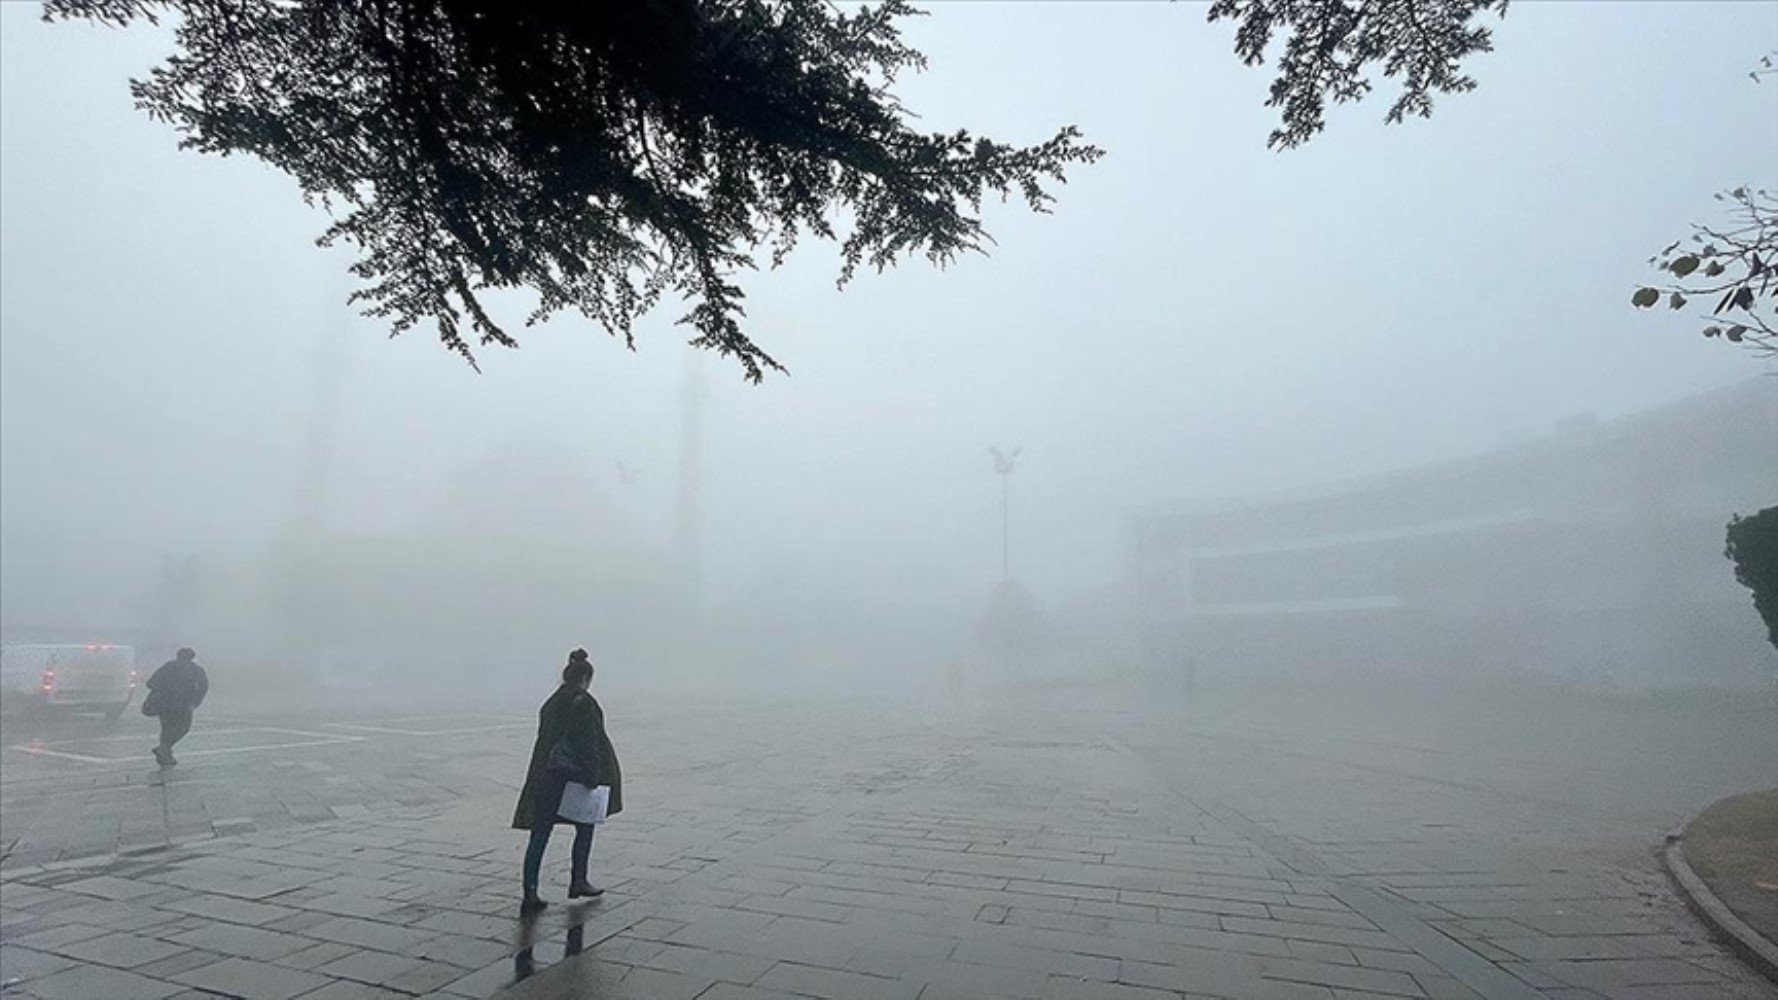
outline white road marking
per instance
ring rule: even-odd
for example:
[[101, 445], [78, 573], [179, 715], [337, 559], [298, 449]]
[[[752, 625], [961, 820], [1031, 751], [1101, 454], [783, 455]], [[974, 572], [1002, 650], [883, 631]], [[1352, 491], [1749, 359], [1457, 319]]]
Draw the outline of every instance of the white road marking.
[[36, 756], [51, 756], [91, 763], [115, 763], [122, 758], [114, 758], [96, 757], [47, 749], [43, 747], [27, 745], [13, 745], [7, 748]]
[[358, 731], [407, 736], [426, 737], [480, 733], [516, 729], [529, 729], [533, 724], [529, 722], [520, 722], [497, 725], [439, 730], [416, 730], [342, 723], [326, 723], [327, 727]]
[[[366, 741], [372, 737], [353, 733], [363, 733], [425, 738], [533, 728], [534, 721], [504, 721], [498, 724], [445, 729], [413, 729], [350, 723], [322, 723], [323, 728], [349, 732], [318, 732], [269, 726], [242, 726], [230, 729], [200, 730], [196, 735], [207, 740], [212, 737], [252, 734], [278, 734], [305, 738], [296, 742], [283, 742], [180, 751], [183, 757], [210, 756], [333, 745]], [[98, 765], [137, 765], [141, 755], [117, 756], [98, 756], [53, 748], [60, 746], [76, 746], [115, 743], [137, 743], [155, 738], [150, 732], [125, 735], [63, 738], [26, 744], [12, 744], [3, 748], [40, 757], [52, 757]], [[492, 719], [511, 720], [517, 717], [489, 714], [465, 714], [441, 717], [445, 719]], [[376, 720], [391, 723], [439, 721], [441, 716], [415, 716]]]
[[214, 755], [319, 746], [334, 743], [362, 742], [366, 737], [337, 736], [326, 739], [276, 744], [269, 744], [190, 751], [181, 751], [181, 755], [189, 757]]
[[[182, 755], [190, 757], [298, 748], [365, 741], [366, 737], [334, 733], [319, 733], [270, 727], [256, 727], [249, 729], [215, 731], [202, 735], [207, 736], [248, 733], [272, 733], [308, 737], [300, 742], [287, 742], [180, 751]], [[51, 749], [47, 746], [30, 744], [13, 744], [10, 749], [38, 756], [50, 756], [97, 764], [136, 763], [139, 755], [124, 757], [101, 757]], [[68, 740], [56, 741], [62, 744], [113, 741], [124, 738], [116, 737], [103, 740]], [[150, 737], [139, 736], [132, 738], [139, 741]]]
[[[136, 743], [157, 738], [152, 730], [128, 735], [96, 737], [75, 737], [41, 741], [41, 745], [48, 746], [116, 742], [127, 742]], [[233, 729], [201, 730], [201, 736], [210, 737], [264, 731], [281, 731], [267, 729], [260, 727]], [[329, 734], [311, 734], [315, 735], [331, 735]]]

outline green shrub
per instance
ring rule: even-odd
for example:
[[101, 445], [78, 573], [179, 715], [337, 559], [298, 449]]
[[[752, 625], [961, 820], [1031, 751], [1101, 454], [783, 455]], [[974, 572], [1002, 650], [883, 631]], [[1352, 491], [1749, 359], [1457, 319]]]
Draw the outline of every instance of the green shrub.
[[1734, 564], [1737, 580], [1752, 591], [1755, 606], [1767, 627], [1769, 640], [1778, 648], [1778, 506], [1773, 506], [1748, 517], [1734, 516], [1728, 526], [1725, 554]]

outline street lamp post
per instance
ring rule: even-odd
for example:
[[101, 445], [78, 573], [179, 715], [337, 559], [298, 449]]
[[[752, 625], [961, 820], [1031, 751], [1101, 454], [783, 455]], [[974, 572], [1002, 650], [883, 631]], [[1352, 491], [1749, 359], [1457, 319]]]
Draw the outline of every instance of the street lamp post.
[[1002, 488], [1002, 529], [1003, 579], [1010, 579], [1009, 532], [1009, 482], [1022, 448], [1015, 445], [1009, 452], [1003, 452], [998, 446], [991, 446], [989, 450], [994, 460], [996, 474], [1000, 477]]

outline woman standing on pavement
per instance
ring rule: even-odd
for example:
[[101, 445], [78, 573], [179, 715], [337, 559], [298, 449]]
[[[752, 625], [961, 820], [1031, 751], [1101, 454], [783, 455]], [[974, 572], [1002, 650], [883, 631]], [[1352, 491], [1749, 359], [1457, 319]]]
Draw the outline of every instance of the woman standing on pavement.
[[512, 824], [513, 828], [531, 831], [523, 868], [523, 912], [533, 912], [547, 905], [537, 894], [542, 858], [556, 823], [570, 823], [576, 828], [571, 858], [570, 898], [597, 897], [604, 891], [591, 885], [586, 878], [596, 828], [590, 823], [575, 823], [557, 815], [567, 783], [609, 787], [608, 816], [622, 810], [621, 777], [618, 761], [604, 726], [602, 709], [588, 691], [594, 671], [587, 650], [575, 649], [563, 670], [561, 684], [540, 709], [538, 730], [525, 783], [519, 797]]

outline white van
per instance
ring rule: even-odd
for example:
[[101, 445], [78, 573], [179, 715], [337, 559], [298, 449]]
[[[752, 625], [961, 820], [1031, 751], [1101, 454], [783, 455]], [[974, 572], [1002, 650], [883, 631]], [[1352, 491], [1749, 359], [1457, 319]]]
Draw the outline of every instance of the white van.
[[59, 711], [98, 711], [115, 720], [126, 710], [134, 698], [138, 684], [133, 647], [107, 644], [15, 645], [0, 649], [0, 710], [7, 714]]

